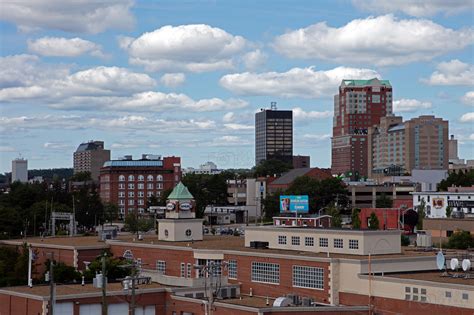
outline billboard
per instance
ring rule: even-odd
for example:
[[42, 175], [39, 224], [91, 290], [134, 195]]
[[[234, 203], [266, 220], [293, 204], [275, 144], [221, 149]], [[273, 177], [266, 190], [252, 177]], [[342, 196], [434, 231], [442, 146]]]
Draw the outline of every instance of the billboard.
[[280, 213], [295, 212], [308, 213], [309, 209], [309, 205], [308, 196], [306, 195], [281, 195], [280, 198]]

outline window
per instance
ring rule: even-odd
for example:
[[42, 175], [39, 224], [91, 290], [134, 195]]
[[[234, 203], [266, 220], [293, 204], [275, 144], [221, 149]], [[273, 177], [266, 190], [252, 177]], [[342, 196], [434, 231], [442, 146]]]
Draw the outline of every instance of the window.
[[163, 181], [163, 176], [161, 175], [157, 175], [157, 176], [156, 180], [159, 181]]
[[300, 237], [298, 236], [292, 236], [291, 239], [291, 244], [297, 246], [301, 245], [300, 244]]
[[128, 197], [134, 197], [134, 192], [133, 191], [129, 191], [128, 193]]
[[251, 273], [251, 281], [256, 282], [270, 283], [275, 284], [279, 284], [280, 278], [280, 266], [279, 264], [260, 262], [252, 262]]
[[119, 189], [125, 189], [125, 184], [124, 183], [120, 183], [119, 185]]
[[228, 263], [228, 278], [233, 279], [237, 279], [237, 261], [235, 260], [229, 260]]
[[125, 250], [123, 256], [125, 259], [129, 260], [133, 260], [133, 254], [131, 250]]
[[143, 199], [139, 199], [138, 201], [138, 205], [144, 205], [144, 200]]
[[135, 179], [134, 175], [129, 175], [128, 177], [128, 181], [134, 181]]
[[181, 263], [180, 268], [180, 277], [184, 278], [185, 276], [185, 271], [186, 267], [185, 263]]
[[317, 289], [324, 289], [324, 272], [323, 268], [305, 266], [301, 266], [293, 265], [293, 286], [296, 287], [308, 288]]
[[153, 189], [153, 183], [148, 183], [147, 185], [147, 189]]
[[191, 278], [192, 276], [192, 265], [193, 264], [189, 263], [187, 265], [187, 278]]
[[139, 191], [138, 193], [138, 197], [144, 197], [144, 192], [143, 191]]
[[129, 183], [128, 185], [128, 189], [134, 189], [135, 187], [134, 183]]
[[157, 183], [156, 185], [156, 189], [162, 189], [163, 188], [163, 184], [161, 183]]
[[314, 246], [314, 238], [312, 237], [305, 237], [305, 246]]
[[148, 175], [147, 177], [147, 181], [153, 181], [154, 179], [153, 175]]
[[343, 248], [343, 239], [340, 239], [336, 238], [335, 240], [334, 238], [334, 248]]
[[144, 181], [144, 176], [143, 175], [139, 175], [138, 177], [138, 181]]
[[156, 269], [158, 272], [159, 273], [164, 275], [166, 271], [166, 261], [158, 260], [156, 262]]
[[124, 196], [125, 198], [125, 192], [121, 191], [118, 193], [118, 196], [123, 198]]
[[445, 293], [445, 297], [447, 298], [451, 298], [452, 296], [451, 292], [450, 291], [446, 291]]
[[282, 245], [286, 245], [287, 243], [287, 237], [282, 235], [279, 235], [278, 238], [278, 244]]
[[147, 197], [152, 197], [153, 196], [153, 192], [152, 191], [148, 191], [147, 193]]
[[125, 200], [124, 199], [120, 199], [119, 201], [119, 205], [125, 205]]
[[134, 200], [133, 199], [129, 199], [128, 201], [128, 205], [134, 205]]
[[138, 189], [144, 189], [144, 184], [143, 183], [139, 183], [138, 185]]
[[120, 175], [119, 177], [119, 181], [125, 181], [125, 176], [124, 175]]
[[320, 238], [319, 241], [319, 246], [322, 247], [328, 247], [328, 238]]
[[464, 300], [468, 300], [469, 298], [469, 297], [468, 293], [462, 293], [462, 299]]
[[351, 240], [353, 239], [349, 240], [349, 249], [359, 249], [358, 242], [358, 240]]

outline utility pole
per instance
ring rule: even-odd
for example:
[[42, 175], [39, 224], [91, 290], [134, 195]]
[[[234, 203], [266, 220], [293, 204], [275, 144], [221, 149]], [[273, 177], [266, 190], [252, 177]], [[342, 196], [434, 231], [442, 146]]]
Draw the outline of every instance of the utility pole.
[[106, 253], [104, 253], [104, 254], [102, 257], [102, 315], [107, 315], [108, 311], [107, 305], [106, 294], [106, 287], [107, 283], [106, 279]]
[[130, 309], [130, 315], [135, 315], [135, 286], [136, 272], [135, 267], [136, 269], [135, 262], [133, 262], [132, 269], [132, 280], [131, 278], [132, 284], [132, 293]]
[[54, 253], [51, 253], [50, 268], [49, 274], [50, 286], [50, 294], [49, 307], [49, 311], [48, 315], [53, 315], [54, 313], [55, 296], [54, 291], [54, 273], [53, 269], [54, 263], [53, 264]]
[[31, 289], [32, 285], [32, 267], [33, 253], [31, 245], [29, 245], [28, 248], [29, 253], [28, 264], [28, 285]]

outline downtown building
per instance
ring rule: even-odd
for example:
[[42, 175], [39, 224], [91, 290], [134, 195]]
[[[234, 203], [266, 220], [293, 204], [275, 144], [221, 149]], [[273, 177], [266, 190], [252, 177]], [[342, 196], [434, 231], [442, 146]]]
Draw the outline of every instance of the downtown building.
[[396, 116], [382, 117], [379, 124], [370, 128], [368, 134], [368, 177], [373, 178], [384, 176], [400, 176], [413, 171], [411, 170], [447, 170], [449, 167], [448, 144], [448, 121], [430, 115], [426, 115], [411, 119], [407, 121], [403, 122], [402, 117]]
[[92, 180], [99, 181], [100, 169], [106, 161], [110, 161], [110, 150], [104, 149], [104, 141], [88, 141], [90, 142], [81, 143], [76, 150], [73, 155], [73, 160], [74, 174], [81, 172], [90, 172]]
[[129, 155], [120, 160], [106, 161], [100, 171], [100, 195], [103, 202], [117, 205], [119, 209], [119, 218], [122, 219], [129, 213], [136, 212], [143, 213], [147, 207], [147, 201], [150, 197], [154, 196], [159, 199], [164, 191], [174, 188], [180, 182], [182, 175], [180, 157], [163, 157], [156, 155], [143, 154], [141, 159], [135, 160]]
[[277, 110], [276, 105], [272, 103], [272, 109], [263, 109], [259, 112], [255, 114], [255, 152], [256, 156], [255, 161], [255, 165], [259, 165], [262, 161], [274, 159], [282, 161], [291, 165], [293, 162], [293, 116], [291, 110]]
[[392, 115], [392, 86], [388, 80], [380, 80], [375, 78], [368, 80], [343, 80], [339, 88], [339, 94], [334, 96], [334, 112], [333, 123], [332, 150], [332, 164], [331, 169], [333, 174], [345, 174], [352, 178], [364, 177], [368, 175], [368, 165], [367, 161], [368, 143], [368, 129], [374, 125], [378, 125], [382, 117], [388, 116]]

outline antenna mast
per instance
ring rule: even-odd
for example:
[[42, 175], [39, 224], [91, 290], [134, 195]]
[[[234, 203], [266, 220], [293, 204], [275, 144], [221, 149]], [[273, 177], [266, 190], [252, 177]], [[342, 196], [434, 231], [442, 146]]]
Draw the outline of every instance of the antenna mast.
[[277, 102], [273, 101], [271, 103], [271, 110], [277, 110]]

